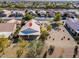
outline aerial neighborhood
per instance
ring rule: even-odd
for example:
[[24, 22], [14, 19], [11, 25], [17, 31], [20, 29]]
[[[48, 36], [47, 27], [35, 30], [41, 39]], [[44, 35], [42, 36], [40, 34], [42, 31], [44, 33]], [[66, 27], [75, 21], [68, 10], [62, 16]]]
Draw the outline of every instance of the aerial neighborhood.
[[16, 0], [11, 1], [7, 0], [1, 0], [0, 3], [0, 57], [3, 58], [79, 58], [79, 8], [79, 3], [76, 1], [59, 1], [41, 1], [30, 1], [32, 0], [26, 1], [20, 1]]

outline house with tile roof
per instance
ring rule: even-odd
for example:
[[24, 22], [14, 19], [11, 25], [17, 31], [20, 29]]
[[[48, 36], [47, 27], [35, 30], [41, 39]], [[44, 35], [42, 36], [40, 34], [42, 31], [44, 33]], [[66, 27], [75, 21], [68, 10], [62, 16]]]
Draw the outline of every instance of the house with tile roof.
[[38, 36], [40, 35], [40, 25], [39, 21], [33, 19], [29, 21], [28, 21], [21, 29], [19, 33], [19, 36], [24, 38], [25, 39], [34, 39]]
[[19, 20], [13, 19], [6, 22], [8, 23], [12, 23], [17, 24], [21, 24], [21, 21]]
[[4, 35], [4, 38], [8, 38], [9, 36], [15, 32], [16, 28], [16, 24], [12, 23], [0, 23], [0, 38], [3, 38]]
[[66, 22], [66, 27], [68, 27], [70, 31], [75, 35], [73, 36], [79, 36], [79, 20], [76, 18], [69, 18]]

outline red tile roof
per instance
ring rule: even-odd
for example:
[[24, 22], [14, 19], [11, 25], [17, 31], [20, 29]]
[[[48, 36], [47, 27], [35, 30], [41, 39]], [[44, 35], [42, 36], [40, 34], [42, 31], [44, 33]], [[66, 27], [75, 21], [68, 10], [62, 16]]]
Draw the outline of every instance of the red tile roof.
[[0, 23], [0, 32], [12, 32], [14, 30], [15, 24], [11, 23]]

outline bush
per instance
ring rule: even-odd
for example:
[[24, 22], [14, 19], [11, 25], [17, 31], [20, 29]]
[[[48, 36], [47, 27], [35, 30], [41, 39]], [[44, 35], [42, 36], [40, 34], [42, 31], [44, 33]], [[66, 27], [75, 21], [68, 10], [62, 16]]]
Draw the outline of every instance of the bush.
[[19, 39], [19, 43], [18, 41], [19, 47], [23, 48], [29, 45], [29, 42], [26, 41], [22, 39]]
[[21, 48], [19, 49], [18, 49], [16, 53], [18, 58], [23, 54], [23, 49]]
[[58, 23], [57, 22], [58, 26], [63, 25], [65, 24], [61, 23]]
[[28, 57], [34, 58], [40, 55], [43, 47], [43, 42], [39, 40], [34, 40], [31, 44], [31, 48], [29, 48], [29, 50], [27, 54], [27, 58]]
[[6, 38], [0, 38], [0, 46], [4, 48], [8, 47], [10, 45], [10, 41]]
[[25, 17], [22, 18], [26, 21], [27, 21], [32, 19], [33, 17], [31, 14], [27, 13], [26, 12]]
[[51, 31], [52, 27], [51, 25], [48, 25], [47, 28], [48, 31]]

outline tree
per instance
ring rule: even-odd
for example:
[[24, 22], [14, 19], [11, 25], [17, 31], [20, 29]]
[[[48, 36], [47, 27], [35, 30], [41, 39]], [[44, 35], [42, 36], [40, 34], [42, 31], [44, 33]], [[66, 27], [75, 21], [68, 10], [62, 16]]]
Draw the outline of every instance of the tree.
[[15, 4], [11, 3], [10, 4], [9, 2], [8, 7], [13, 8], [15, 8]]
[[0, 12], [3, 12], [3, 8], [0, 8]]
[[3, 35], [1, 36], [0, 37], [0, 46], [2, 46], [4, 48], [8, 47], [10, 42], [11, 41], [7, 39], [9, 38], [7, 38]]
[[48, 4], [50, 3], [46, 4], [46, 8], [48, 9], [49, 8], [55, 8], [57, 6], [54, 4]]
[[29, 57], [34, 58], [40, 55], [43, 47], [43, 42], [39, 40], [35, 40], [31, 43], [30, 47], [31, 46], [29, 49], [29, 52], [28, 52], [26, 57]]
[[47, 38], [47, 37], [49, 34], [47, 30], [45, 29], [47, 28], [42, 27], [41, 30], [41, 34], [40, 39], [44, 42]]
[[66, 8], [66, 4], [62, 4], [61, 6], [60, 4], [60, 8]]
[[38, 1], [36, 4], [34, 1], [32, 6], [35, 8], [37, 8], [39, 5]]
[[72, 8], [70, 6], [71, 4], [70, 3], [66, 3], [66, 8]]
[[18, 43], [19, 45], [19, 47], [24, 48], [29, 45], [29, 42], [24, 40], [20, 38]]
[[19, 3], [14, 6], [17, 8], [24, 8], [25, 6], [25, 4], [23, 3]]
[[48, 2], [48, 3], [45, 4], [45, 6], [48, 10], [49, 7], [51, 9], [56, 7], [56, 6], [53, 2], [52, 4]]
[[18, 58], [21, 57], [22, 53], [23, 55], [24, 50], [26, 50], [26, 46], [29, 46], [29, 43], [26, 41], [20, 38], [18, 43], [19, 47], [19, 48], [16, 52]]
[[25, 17], [22, 18], [26, 21], [27, 21], [32, 19], [33, 17], [31, 14], [27, 13], [26, 12]]
[[[21, 27], [25, 25], [25, 20], [22, 20], [21, 23]], [[24, 18], [23, 17], [23, 19], [24, 19]]]
[[0, 52], [3, 52], [4, 55], [4, 49], [8, 47], [9, 45], [10, 47], [10, 42], [7, 37], [6, 39], [4, 35], [3, 35], [1, 36], [0, 37]]
[[55, 14], [54, 21], [60, 21], [61, 17], [61, 16], [60, 12], [58, 12]]
[[51, 25], [48, 25], [47, 28], [48, 31], [51, 31], [52, 27]]
[[18, 58], [23, 54], [23, 49], [21, 48], [19, 49], [18, 49], [16, 53]]

